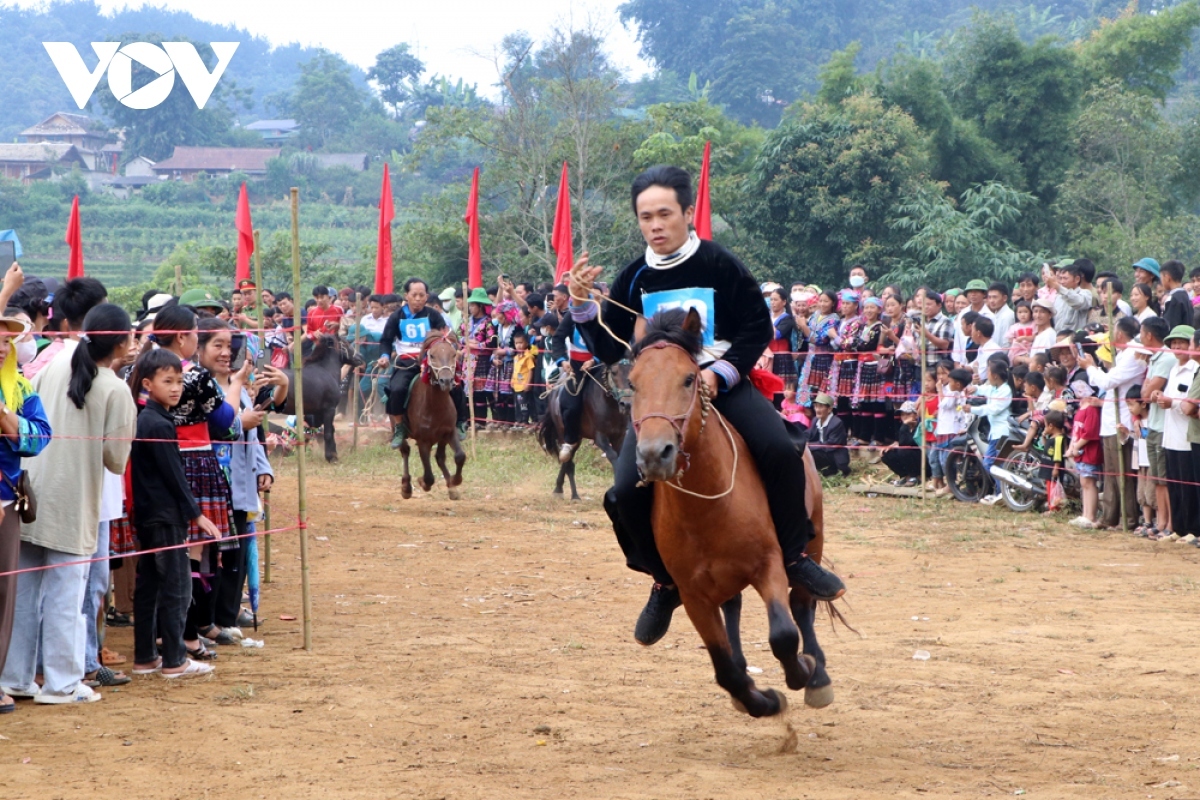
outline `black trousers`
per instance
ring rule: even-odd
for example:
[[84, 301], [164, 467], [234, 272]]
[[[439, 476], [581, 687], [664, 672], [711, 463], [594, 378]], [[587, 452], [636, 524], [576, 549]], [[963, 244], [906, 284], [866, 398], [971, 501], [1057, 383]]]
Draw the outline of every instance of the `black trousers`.
[[[215, 624], [220, 627], [237, 627], [237, 619], [240, 612], [242, 596], [247, 575], [247, 563], [249, 539], [241, 538], [234, 540], [238, 548], [222, 551], [220, 555], [221, 564], [215, 588], [214, 614]], [[232, 517], [236, 535], [242, 536], [248, 532], [248, 512], [234, 510]]]
[[[142, 664], [153, 663], [158, 657], [157, 637], [161, 632], [163, 667], [173, 668], [183, 665], [187, 656], [184, 641], [184, 627], [192, 592], [188, 554], [184, 547], [171, 550], [138, 556], [134, 598], [135, 628], [134, 632], [135, 662]], [[145, 526], [138, 528], [138, 538], [143, 548], [152, 549], [185, 543], [187, 526]]]
[[397, 358], [392, 374], [389, 379], [386, 411], [391, 416], [398, 416], [404, 413], [407, 402], [409, 388], [413, 380], [419, 375], [420, 363], [417, 359], [403, 359]]
[[[714, 400], [714, 405], [743, 437], [764, 481], [771, 513], [786, 564], [791, 564], [801, 557], [811, 535], [811, 526], [805, 506], [805, 478], [803, 460], [793, 441], [788, 426], [768, 401], [748, 381], [744, 380]], [[657, 550], [651, 523], [653, 486], [638, 487], [639, 477], [636, 462], [636, 436], [631, 427], [625, 438], [615, 469], [614, 485], [605, 495], [604, 506], [613, 522], [616, 535], [630, 569], [651, 575], [660, 584], [674, 583]]]
[[579, 443], [581, 436], [581, 427], [584, 405], [584, 390], [583, 382], [589, 380], [584, 374], [584, 369], [575, 362], [569, 359], [563, 368], [569, 370], [568, 382], [563, 391], [559, 392], [560, 413], [562, 417], [564, 430], [564, 443], [573, 445]]
[[[1172, 520], [1172, 531], [1182, 536], [1200, 533], [1200, 509], [1197, 502], [1200, 498], [1197, 485], [1196, 459], [1191, 451], [1177, 451], [1164, 448], [1166, 463], [1167, 488]], [[1109, 475], [1104, 480], [1109, 481]]]
[[900, 478], [912, 478], [920, 476], [921, 455], [919, 450], [897, 448], [899, 449], [889, 450], [882, 454], [882, 462]]

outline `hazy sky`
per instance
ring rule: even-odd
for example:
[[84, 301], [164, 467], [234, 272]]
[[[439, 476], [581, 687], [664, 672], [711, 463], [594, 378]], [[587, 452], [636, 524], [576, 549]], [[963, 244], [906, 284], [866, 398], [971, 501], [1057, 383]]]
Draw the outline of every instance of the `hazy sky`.
[[[489, 94], [497, 76], [492, 57], [504, 35], [521, 29], [538, 39], [556, 24], [583, 27], [590, 18], [607, 31], [606, 42], [615, 62], [633, 79], [646, 73], [649, 67], [638, 58], [635, 37], [621, 25], [616, 10], [622, 0], [419, 0], [393, 3], [365, 0], [155, 0], [97, 0], [103, 11], [147, 5], [187, 11], [200, 20], [236, 25], [277, 45], [294, 41], [330, 49], [363, 68], [370, 68], [378, 52], [402, 41], [414, 46], [431, 73], [463, 78]], [[16, 0], [17, 6], [39, 6], [43, 0]]]

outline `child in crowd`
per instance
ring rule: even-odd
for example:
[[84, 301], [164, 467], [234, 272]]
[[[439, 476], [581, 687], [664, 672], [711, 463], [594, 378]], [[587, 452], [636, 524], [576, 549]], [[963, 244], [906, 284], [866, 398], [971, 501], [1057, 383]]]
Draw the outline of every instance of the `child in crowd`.
[[535, 374], [539, 349], [531, 345], [526, 331], [518, 327], [511, 336], [514, 352], [514, 364], [512, 380], [512, 388], [515, 400], [515, 422], [522, 424], [534, 422], [533, 413], [539, 388], [531, 385]]
[[785, 419], [806, 429], [809, 427], [811, 421], [808, 416], [804, 407], [796, 402], [796, 391], [792, 389], [786, 389], [783, 393], [783, 400], [781, 406], [781, 414]]
[[1056, 365], [1050, 365], [1043, 374], [1045, 379], [1045, 387], [1049, 395], [1049, 401], [1060, 400], [1067, 404], [1069, 417], [1071, 415], [1072, 404], [1075, 398], [1073, 393], [1067, 385], [1067, 372], [1063, 367]]
[[1029, 368], [1030, 372], [1043, 373], [1051, 361], [1048, 353], [1042, 352], [1032, 357], [1029, 363]]
[[1029, 421], [1029, 427], [1022, 445], [1017, 445], [1014, 449], [1020, 451], [1027, 451], [1037, 443], [1041, 435], [1044, 422], [1044, 414], [1050, 399], [1049, 393], [1045, 389], [1045, 381], [1043, 375], [1039, 373], [1030, 373], [1026, 378], [1024, 389], [1027, 410], [1017, 418], [1022, 422]]
[[925, 422], [923, 434], [925, 440], [931, 480], [926, 486], [927, 490], [939, 491], [945, 488], [944, 473], [940, 464], [940, 453], [937, 448], [937, 421], [941, 399], [942, 384], [939, 377], [941, 371], [936, 369], [926, 371], [922, 389], [922, 396], [925, 406]]
[[[990, 426], [988, 445], [983, 460], [985, 470], [989, 471], [999, 455], [1001, 446], [1009, 431], [1009, 416], [1012, 404], [1013, 393], [1009, 378], [1009, 368], [1007, 363], [998, 359], [988, 363], [988, 382], [975, 390], [975, 397], [984, 399], [983, 403], [971, 405], [970, 410], [973, 415], [987, 417]], [[994, 505], [1001, 497], [997, 490], [979, 501], [986, 505]]]
[[[211, 537], [221, 538], [221, 531], [204, 516], [190, 489], [176, 439], [176, 430], [170, 410], [179, 404], [184, 387], [181, 359], [164, 347], [146, 352], [136, 363], [130, 381], [135, 400], [144, 391], [148, 398], [138, 417], [136, 437], [131, 450], [132, 517], [142, 549], [174, 548], [139, 556], [134, 600], [135, 620], [135, 675], [161, 674], [167, 679], [188, 678], [212, 673], [213, 666], [189, 659], [184, 641], [184, 625], [192, 594], [188, 553], [185, 548], [190, 520]], [[162, 633], [161, 658], [155, 640]]]
[[1103, 451], [1100, 436], [1100, 410], [1103, 402], [1097, 398], [1089, 398], [1082, 401], [1074, 419], [1071, 430], [1071, 442], [1067, 456], [1073, 458], [1081, 485], [1082, 514], [1069, 522], [1074, 526], [1086, 529], [1095, 529], [1099, 497], [1097, 478], [1103, 469]]
[[1065, 506], [1065, 495], [1061, 486], [1062, 477], [1066, 470], [1066, 460], [1068, 448], [1068, 438], [1065, 433], [1066, 417], [1062, 411], [1050, 410], [1045, 413], [1043, 420], [1044, 431], [1041, 438], [1040, 449], [1049, 463], [1042, 476], [1047, 482], [1047, 504], [1046, 513], [1050, 514]]
[[1146, 527], [1154, 524], [1156, 513], [1155, 485], [1149, 475], [1150, 460], [1147, 446], [1149, 405], [1141, 397], [1141, 387], [1132, 387], [1126, 397], [1132, 420], [1135, 427], [1131, 433], [1136, 441], [1134, 452], [1137, 465], [1137, 498], [1142, 511], [1142, 519], [1138, 529], [1144, 531]]
[[[973, 375], [972, 371], [964, 368], [957, 368], [948, 372], [941, 394], [937, 413], [936, 442], [932, 452], [936, 454], [937, 474], [945, 475], [945, 469], [952, 441], [966, 431], [969, 424], [969, 417], [965, 409], [966, 390], [971, 384]], [[936, 489], [937, 496], [943, 496], [949, 491], [944, 483]]]
[[1009, 361], [1015, 364], [1018, 358], [1028, 357], [1031, 349], [1031, 344], [1036, 333], [1036, 329], [1032, 317], [1032, 308], [1028, 302], [1021, 300], [1014, 305], [1016, 321], [1005, 334], [1005, 342], [1009, 347]]
[[921, 454], [916, 438], [918, 419], [917, 406], [913, 401], [906, 401], [899, 409], [901, 424], [898, 430], [896, 442], [884, 448], [881, 456], [882, 462], [898, 476], [891, 483], [896, 486], [918, 486], [920, 481], [920, 464]]

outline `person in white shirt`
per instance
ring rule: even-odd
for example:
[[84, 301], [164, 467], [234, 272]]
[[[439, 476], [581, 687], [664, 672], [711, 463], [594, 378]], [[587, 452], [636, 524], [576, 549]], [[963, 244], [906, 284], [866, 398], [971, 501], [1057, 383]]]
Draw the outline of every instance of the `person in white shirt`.
[[998, 353], [1005, 354], [1005, 348], [997, 342], [997, 338], [994, 334], [994, 324], [992, 320], [980, 315], [974, 322], [972, 333], [972, 341], [979, 346], [974, 364], [977, 382], [981, 384], [987, 382], [988, 363], [991, 357]]
[[990, 318], [994, 316], [985, 304], [988, 287], [982, 280], [973, 280], [967, 283], [964, 293], [969, 305], [954, 316], [954, 342], [951, 356], [955, 364], [961, 366], [968, 366], [966, 354], [969, 338], [963, 327], [963, 319], [967, 313], [972, 311]]
[[1057, 331], [1075, 331], [1084, 329], [1093, 303], [1093, 297], [1090, 291], [1080, 287], [1083, 272], [1073, 264], [1057, 267], [1053, 272], [1046, 266], [1043, 273], [1048, 289], [1055, 292], [1053, 325]]
[[361, 318], [361, 326], [364, 331], [370, 334], [377, 340], [381, 338], [389, 316], [385, 313], [381, 295], [372, 294], [368, 299], [368, 313]]
[[1054, 345], [1057, 340], [1057, 333], [1052, 325], [1054, 304], [1046, 300], [1040, 298], [1033, 303], [1033, 315], [1035, 326], [1035, 335], [1030, 349], [1029, 358], [1049, 351]]
[[[1125, 520], [1129, 529], [1136, 527], [1138, 511], [1136, 492], [1136, 470], [1130, 471], [1133, 462], [1133, 420], [1126, 399], [1129, 389], [1136, 385], [1140, 385], [1147, 370], [1147, 355], [1143, 348], [1131, 344], [1140, 331], [1140, 325], [1135, 318], [1127, 316], [1117, 321], [1112, 340], [1117, 352], [1112, 369], [1106, 372], [1096, 365], [1094, 356], [1086, 354], [1078, 361], [1086, 369], [1090, 383], [1104, 393], [1100, 432], [1104, 455], [1105, 489], [1103, 495], [1100, 523], [1102, 527], [1115, 528], [1120, 526], [1121, 505], [1118, 500], [1118, 491], [1124, 491]], [[1121, 464], [1126, 468], [1122, 475]]]
[[1192, 341], [1187, 332], [1194, 329], [1181, 326], [1168, 334], [1166, 342], [1176, 360], [1161, 390], [1154, 392], [1153, 397], [1158, 408], [1162, 409], [1162, 449], [1166, 462], [1165, 476], [1168, 501], [1171, 512], [1169, 529], [1161, 529], [1157, 538], [1184, 537], [1196, 527], [1198, 513], [1197, 494], [1194, 490], [1195, 476], [1191, 444], [1188, 439], [1188, 418], [1184, 401], [1200, 364], [1188, 356]]
[[1008, 286], [1001, 282], [994, 282], [988, 289], [985, 307], [991, 314], [991, 318], [995, 327], [993, 335], [994, 340], [998, 342], [1005, 342], [1007, 331], [1017, 322], [1014, 310], [1008, 306], [1010, 294]]

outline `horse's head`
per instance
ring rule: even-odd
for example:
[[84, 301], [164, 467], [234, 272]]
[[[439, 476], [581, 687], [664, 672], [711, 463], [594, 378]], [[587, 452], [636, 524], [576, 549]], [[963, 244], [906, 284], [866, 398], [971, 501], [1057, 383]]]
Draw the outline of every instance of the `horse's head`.
[[321, 333], [311, 339], [307, 338], [302, 342], [302, 360], [304, 366], [317, 365], [325, 361], [330, 355], [338, 353], [338, 339], [333, 334]]
[[633, 392], [630, 383], [630, 375], [633, 364], [631, 358], [627, 357], [608, 367], [608, 380], [610, 394], [619, 404], [623, 410], [628, 411], [632, 402]]
[[422, 343], [422, 353], [429, 371], [431, 383], [446, 392], [450, 392], [454, 387], [457, 369], [458, 351], [458, 337], [451, 329], [432, 330]]
[[350, 342], [338, 338], [337, 342], [340, 364], [343, 366], [351, 366], [357, 369], [365, 365], [365, 361], [360, 355], [356, 353], [354, 347]]
[[702, 416], [707, 406], [702, 396], [702, 381], [697, 361], [702, 348], [701, 319], [695, 310], [673, 309], [657, 313], [649, 323], [644, 336], [633, 348], [634, 362], [629, 374], [630, 385], [633, 390], [632, 409], [633, 424], [637, 442], [637, 464], [645, 481], [664, 481], [672, 478], [688, 467], [684, 441], [691, 426], [702, 424]]

